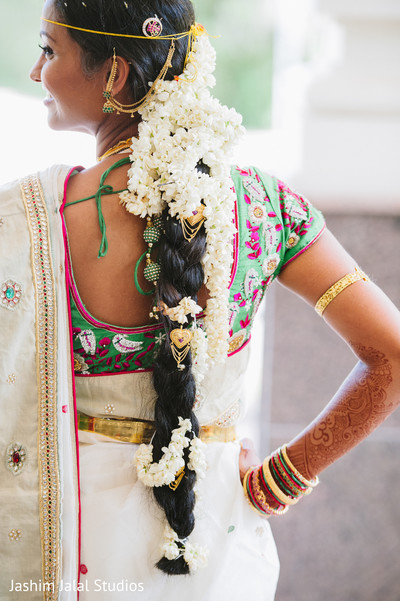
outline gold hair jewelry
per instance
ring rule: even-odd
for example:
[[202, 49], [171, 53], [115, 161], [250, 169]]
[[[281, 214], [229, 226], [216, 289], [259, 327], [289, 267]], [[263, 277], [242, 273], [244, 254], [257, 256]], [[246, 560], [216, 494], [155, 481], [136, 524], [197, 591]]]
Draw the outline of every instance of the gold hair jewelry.
[[177, 489], [183, 478], [185, 474], [185, 467], [183, 466], [184, 467], [180, 468], [176, 474], [176, 477], [174, 481], [169, 484], [169, 488], [175, 492]]
[[149, 37], [149, 35], [139, 35], [116, 33], [107, 32], [78, 27], [65, 23], [59, 22], [41, 17], [42, 20], [51, 24], [57, 25], [78, 31], [100, 35], [105, 35], [114, 37], [118, 37], [134, 39], [151, 40], [178, 40], [189, 36], [196, 37], [204, 34], [206, 31], [202, 25], [197, 23], [191, 26], [189, 31], [172, 34], [168, 34], [163, 36]]
[[145, 36], [153, 38], [159, 38], [162, 32], [163, 28], [162, 24], [160, 19], [156, 16], [146, 19], [142, 26], [142, 30]]
[[193, 213], [190, 217], [186, 218], [181, 218], [181, 224], [183, 232], [184, 237], [189, 243], [193, 240], [201, 228], [205, 220], [204, 213], [205, 206], [202, 203]]
[[150, 89], [140, 101], [130, 105], [124, 105], [117, 101], [112, 95], [113, 87], [118, 68], [116, 52], [114, 47], [113, 56], [113, 62], [106, 88], [102, 95], [107, 99], [102, 109], [104, 113], [112, 113], [116, 111], [117, 115], [121, 113], [129, 114], [133, 117], [135, 112], [148, 105], [156, 91], [157, 86], [159, 82], [164, 80], [167, 73], [168, 69], [172, 67], [172, 60], [175, 50], [175, 42], [172, 38], [167, 58], [163, 67]]
[[315, 306], [316, 311], [321, 317], [323, 313], [332, 300], [345, 289], [352, 284], [359, 280], [370, 281], [367, 275], [356, 266], [354, 273], [348, 274], [342, 278], [333, 285], [320, 297]]
[[[184, 67], [190, 62], [193, 48], [193, 43], [195, 38], [205, 34], [209, 35], [201, 24], [197, 23], [191, 26], [189, 31], [173, 34], [155, 36], [143, 35], [144, 36], [130, 34], [114, 33], [88, 29], [75, 26], [41, 17], [42, 20], [51, 24], [57, 25], [78, 31], [100, 35], [105, 35], [115, 37], [146, 40], [179, 40], [188, 37], [187, 51], [185, 60]], [[220, 36], [209, 36], [215, 38]], [[192, 77], [194, 81], [196, 76]], [[176, 76], [176, 80], [180, 78]]]
[[172, 330], [170, 333], [171, 346], [171, 350], [174, 358], [176, 360], [178, 369], [183, 370], [185, 369], [185, 366], [181, 364], [186, 357], [190, 349], [190, 344], [193, 337], [193, 333], [190, 329], [185, 329], [181, 328]]
[[104, 159], [116, 154], [126, 149], [130, 149], [132, 142], [132, 138], [127, 138], [129, 139], [120, 141], [114, 146], [109, 149], [103, 154], [97, 158], [97, 161], [100, 162]]

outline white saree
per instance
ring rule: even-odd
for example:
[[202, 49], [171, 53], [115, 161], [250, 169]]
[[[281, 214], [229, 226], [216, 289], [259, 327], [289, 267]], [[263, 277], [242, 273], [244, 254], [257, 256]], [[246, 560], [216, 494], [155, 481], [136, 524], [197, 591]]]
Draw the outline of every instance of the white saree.
[[[119, 442], [94, 433], [79, 432], [79, 461], [75, 436], [75, 408], [89, 415], [102, 415], [106, 404], [112, 401], [126, 417], [152, 419], [154, 392], [148, 372], [73, 379], [71, 366], [70, 329], [65, 279], [65, 256], [59, 210], [68, 169], [54, 167], [40, 175], [2, 188], [0, 192], [0, 291], [2, 295], [0, 310], [0, 400], [1, 404], [0, 441], [6, 457], [1, 466], [0, 503], [0, 601], [22, 600], [25, 590], [19, 584], [29, 586], [27, 598], [33, 601], [78, 601], [91, 601], [140, 599], [148, 601], [172, 601], [189, 598], [193, 601], [233, 601], [247, 597], [262, 601], [273, 601], [279, 569], [276, 550], [268, 522], [256, 515], [245, 500], [238, 473], [239, 443], [210, 442], [206, 449], [208, 468], [206, 478], [202, 481], [192, 539], [209, 548], [208, 566], [189, 576], [168, 577], [154, 566], [159, 558], [165, 520], [150, 491], [138, 482], [133, 462], [136, 445]], [[197, 413], [201, 425], [232, 426], [242, 414], [240, 387], [248, 356], [247, 347], [228, 359], [225, 365], [208, 373], [204, 400]]]

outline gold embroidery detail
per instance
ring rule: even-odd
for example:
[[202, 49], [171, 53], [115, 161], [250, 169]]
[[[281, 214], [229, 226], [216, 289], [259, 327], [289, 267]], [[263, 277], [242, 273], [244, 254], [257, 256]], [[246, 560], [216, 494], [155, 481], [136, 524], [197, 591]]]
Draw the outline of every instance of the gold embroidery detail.
[[16, 282], [12, 280], [8, 280], [2, 283], [0, 292], [1, 306], [6, 309], [13, 311], [17, 307], [21, 300], [22, 296], [22, 289], [21, 285]]
[[237, 400], [229, 406], [227, 410], [214, 421], [213, 424], [222, 427], [229, 427], [235, 425], [238, 420], [240, 416], [240, 402], [241, 401]]
[[21, 539], [22, 536], [22, 534], [21, 530], [17, 529], [13, 529], [9, 532], [8, 536], [11, 543], [12, 541], [17, 542]]
[[246, 330], [243, 329], [236, 333], [230, 338], [229, 343], [228, 354], [230, 354], [240, 349], [244, 343], [246, 338]]
[[104, 408], [105, 413], [110, 415], [114, 414], [115, 410], [115, 407], [113, 403], [109, 403], [105, 406], [105, 410]]
[[36, 298], [36, 333], [37, 355], [37, 374], [39, 405], [38, 424], [38, 460], [40, 495], [40, 520], [42, 551], [42, 566], [43, 582], [48, 586], [44, 596], [44, 601], [56, 601], [59, 582], [59, 526], [60, 506], [57, 443], [56, 412], [56, 312], [53, 265], [50, 249], [49, 225], [45, 201], [38, 178], [31, 176], [22, 180], [21, 187], [30, 232], [32, 269]]
[[17, 379], [15, 374], [13, 373], [8, 376], [7, 381], [8, 384], [12, 385], [16, 383], [16, 379]]
[[19, 475], [23, 470], [26, 458], [26, 450], [21, 443], [15, 442], [9, 445], [6, 451], [6, 464], [8, 468], [12, 473], [15, 476]]

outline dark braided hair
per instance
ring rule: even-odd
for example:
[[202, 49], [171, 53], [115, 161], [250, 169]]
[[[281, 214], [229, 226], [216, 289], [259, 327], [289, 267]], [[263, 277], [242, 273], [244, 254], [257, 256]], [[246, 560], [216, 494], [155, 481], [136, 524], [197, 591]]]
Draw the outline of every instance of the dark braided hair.
[[[196, 389], [191, 367], [191, 353], [189, 352], [183, 363], [185, 370], [179, 370], [172, 353], [168, 334], [180, 325], [160, 313], [167, 335], [158, 355], [154, 368], [153, 380], [157, 396], [155, 408], [155, 419], [156, 431], [153, 441], [153, 461], [159, 461], [163, 453], [162, 448], [168, 446], [171, 436], [171, 430], [178, 426], [178, 416], [191, 421], [193, 437], [199, 435], [199, 425], [193, 409], [196, 395]], [[164, 233], [160, 245], [159, 260], [162, 268], [157, 288], [158, 302], [163, 302], [169, 307], [175, 307], [182, 298], [190, 296], [196, 302], [198, 292], [204, 282], [204, 274], [201, 262], [206, 250], [206, 235], [204, 225], [190, 243], [184, 238], [181, 224], [177, 219], [169, 217], [167, 208], [163, 214]], [[167, 486], [153, 488], [155, 498], [166, 514], [169, 524], [181, 539], [188, 538], [194, 527], [194, 515], [195, 495], [193, 490], [196, 480], [196, 474], [187, 467], [189, 450], [185, 449], [184, 455], [185, 465], [185, 476], [174, 492]], [[174, 560], [163, 558], [157, 564], [159, 568], [170, 574], [186, 574], [190, 569], [182, 556]], [[208, 174], [209, 168], [203, 165], [198, 165], [197, 169]], [[188, 316], [189, 326], [193, 318]]]
[[[80, 0], [54, 0], [57, 12], [65, 23], [75, 26], [110, 32], [142, 35], [142, 24], [148, 18], [155, 15], [162, 19], [163, 34], [168, 34], [188, 31], [194, 22], [194, 12], [190, 0], [127, 0], [128, 9], [122, 0], [86, 0], [85, 7]], [[196, 389], [191, 367], [191, 353], [189, 352], [183, 363], [185, 369], [179, 370], [171, 351], [169, 333], [180, 325], [160, 313], [167, 337], [161, 346], [154, 368], [153, 380], [157, 396], [155, 408], [155, 433], [153, 441], [153, 461], [159, 461], [163, 453], [162, 448], [170, 444], [172, 430], [178, 427], [178, 416], [191, 421], [193, 431], [187, 435], [193, 437], [199, 435], [199, 424], [193, 411]], [[191, 242], [185, 240], [179, 219], [170, 217], [167, 208], [163, 213], [163, 232], [159, 248], [159, 257], [161, 272], [156, 291], [157, 303], [163, 302], [169, 307], [175, 307], [182, 298], [189, 296], [195, 301], [205, 278], [201, 262], [206, 249], [206, 235], [204, 225]], [[83, 49], [82, 65], [88, 76], [112, 55], [114, 47], [117, 54], [127, 59], [132, 64], [129, 82], [134, 102], [140, 100], [148, 90], [148, 82], [155, 80], [165, 62], [169, 47], [170, 41], [155, 41], [96, 35], [70, 29], [70, 33]], [[184, 451], [185, 474], [177, 489], [173, 491], [168, 486], [154, 487], [154, 496], [165, 512], [168, 522], [182, 541], [191, 534], [194, 527], [195, 484], [196, 474], [187, 467], [189, 448]], [[177, 41], [173, 64], [166, 77], [170, 79], [182, 73], [187, 49], [187, 37]], [[156, 566], [168, 574], [189, 574], [189, 566], [181, 555], [173, 561], [163, 557]], [[196, 169], [204, 173], [209, 173], [209, 168], [200, 162]], [[189, 326], [192, 318], [188, 316]]]

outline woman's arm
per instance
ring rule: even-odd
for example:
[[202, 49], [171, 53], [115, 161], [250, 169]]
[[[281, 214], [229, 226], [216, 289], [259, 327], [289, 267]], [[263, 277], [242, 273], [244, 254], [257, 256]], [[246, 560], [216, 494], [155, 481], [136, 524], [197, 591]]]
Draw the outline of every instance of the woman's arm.
[[[288, 444], [288, 454], [295, 467], [307, 478], [311, 479], [365, 438], [400, 404], [400, 313], [382, 291], [371, 282], [361, 280], [344, 289], [327, 307], [323, 316], [326, 321], [349, 345], [359, 359], [358, 363], [321, 414], [300, 434]], [[354, 272], [356, 263], [346, 252], [330, 232], [326, 232], [316, 243], [285, 268], [279, 277], [280, 282], [313, 305], [328, 288], [348, 273]]]

